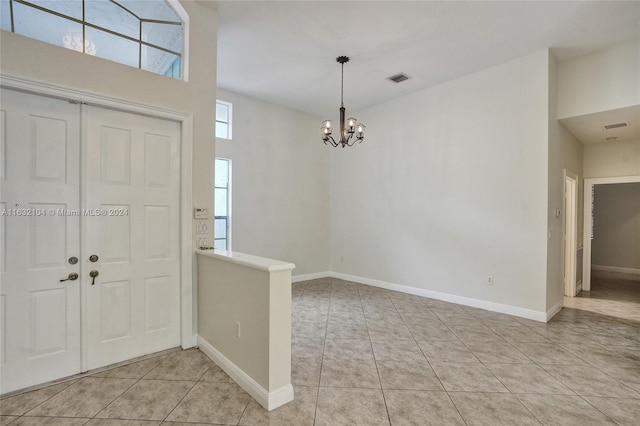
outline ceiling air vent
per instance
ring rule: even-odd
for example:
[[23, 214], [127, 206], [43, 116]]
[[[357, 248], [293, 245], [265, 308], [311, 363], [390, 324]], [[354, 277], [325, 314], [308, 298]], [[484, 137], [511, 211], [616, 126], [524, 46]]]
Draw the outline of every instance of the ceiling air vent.
[[412, 77], [410, 77], [403, 73], [401, 73], [388, 77], [388, 79], [396, 83], [398, 83], [402, 82], [411, 78]]
[[628, 126], [628, 123], [626, 123], [622, 122], [624, 123], [619, 123], [607, 125], [604, 126], [605, 129], [608, 130], [617, 128], [626, 127]]

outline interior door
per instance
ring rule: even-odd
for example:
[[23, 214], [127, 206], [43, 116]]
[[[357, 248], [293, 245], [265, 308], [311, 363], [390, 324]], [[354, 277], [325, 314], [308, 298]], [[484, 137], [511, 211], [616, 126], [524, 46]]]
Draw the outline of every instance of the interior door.
[[[87, 280], [87, 368], [91, 369], [180, 345], [179, 226], [180, 123], [135, 114], [89, 106], [83, 108], [86, 127], [86, 183], [84, 191], [85, 207], [96, 214], [83, 216], [83, 279]], [[91, 270], [99, 274], [94, 279], [90, 277]], [[89, 259], [92, 255], [98, 256], [94, 263]]]
[[69, 258], [80, 256], [79, 237], [79, 179], [80, 115], [79, 106], [63, 101], [3, 89], [0, 117], [0, 190], [1, 228], [0, 257], [1, 280], [0, 287], [0, 390], [4, 393], [80, 372], [80, 279], [62, 281], [79, 270], [79, 264]]

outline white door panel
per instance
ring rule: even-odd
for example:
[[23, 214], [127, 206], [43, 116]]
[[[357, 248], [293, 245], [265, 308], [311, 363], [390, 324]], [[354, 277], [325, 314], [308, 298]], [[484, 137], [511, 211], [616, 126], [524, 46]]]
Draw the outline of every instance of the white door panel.
[[[0, 393], [5, 393], [175, 346], [180, 345], [179, 218], [180, 127], [178, 123], [117, 111], [87, 106], [3, 89], [0, 113], [0, 208], [5, 214], [0, 217]], [[60, 282], [72, 272], [79, 274], [79, 279]], [[71, 256], [80, 258], [78, 265], [68, 263]], [[100, 256], [97, 262], [88, 261], [91, 254]], [[90, 276], [91, 270], [100, 271], [94, 281]]]
[[2, 215], [0, 222], [2, 236], [0, 246], [1, 276], [0, 325], [1, 393], [6, 392], [80, 372], [80, 280], [60, 282], [71, 273], [79, 271], [79, 265], [69, 265], [68, 258], [80, 256], [79, 239], [79, 171], [80, 123], [79, 107], [64, 101], [45, 98], [2, 89], [0, 162]]
[[87, 284], [87, 364], [90, 369], [180, 345], [179, 290], [179, 148], [180, 126], [174, 122], [94, 107], [85, 107], [87, 148], [86, 189], [86, 208], [100, 209], [103, 215], [85, 217], [84, 260], [93, 254], [100, 256], [97, 263], [85, 261], [83, 265], [83, 276], [87, 277], [90, 270], [100, 271], [94, 285]]

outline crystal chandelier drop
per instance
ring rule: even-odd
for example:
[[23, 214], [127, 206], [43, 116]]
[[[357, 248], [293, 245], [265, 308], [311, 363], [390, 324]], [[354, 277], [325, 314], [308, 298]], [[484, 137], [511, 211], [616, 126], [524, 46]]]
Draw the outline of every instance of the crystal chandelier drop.
[[354, 145], [356, 141], [360, 143], [364, 140], [364, 132], [366, 127], [363, 123], [358, 123], [356, 118], [351, 117], [345, 120], [345, 111], [343, 100], [344, 64], [349, 61], [349, 57], [345, 56], [340, 56], [335, 60], [341, 64], [342, 69], [341, 84], [341, 97], [340, 118], [340, 138], [337, 142], [332, 136], [333, 130], [333, 125], [331, 120], [325, 120], [322, 124], [322, 139], [325, 144], [329, 144], [335, 147], [341, 145], [342, 147]]

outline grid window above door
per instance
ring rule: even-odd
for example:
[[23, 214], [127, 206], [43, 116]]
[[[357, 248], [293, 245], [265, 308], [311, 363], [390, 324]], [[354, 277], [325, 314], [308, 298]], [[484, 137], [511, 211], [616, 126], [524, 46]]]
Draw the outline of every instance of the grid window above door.
[[185, 24], [172, 6], [171, 1], [103, 0], [0, 0], [0, 29], [108, 60], [177, 79], [183, 79], [182, 67], [186, 62], [184, 51], [186, 39]]

